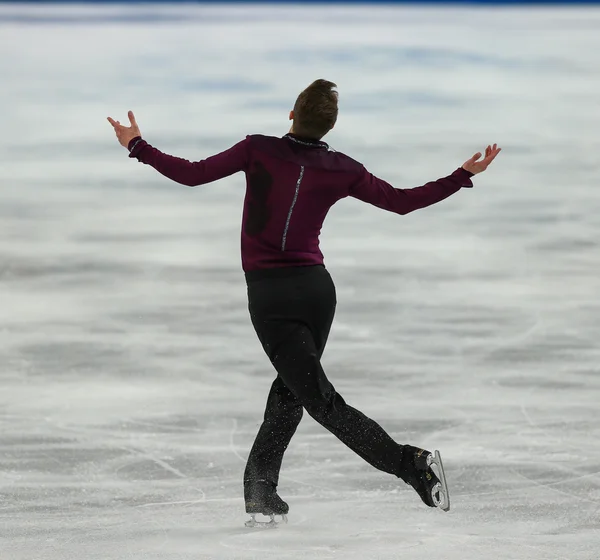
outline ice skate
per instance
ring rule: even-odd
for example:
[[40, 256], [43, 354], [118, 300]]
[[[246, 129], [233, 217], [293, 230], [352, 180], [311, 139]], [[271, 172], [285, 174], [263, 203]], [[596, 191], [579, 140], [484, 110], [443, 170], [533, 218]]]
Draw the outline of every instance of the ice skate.
[[[287, 523], [287, 514], [289, 510], [288, 504], [281, 499], [277, 494], [275, 485], [267, 481], [261, 480], [252, 482], [244, 482], [245, 511], [252, 517], [245, 524], [246, 527], [272, 528], [277, 526], [281, 523]], [[268, 516], [271, 521], [263, 521], [255, 519], [257, 515]], [[274, 516], [281, 516], [281, 521], [276, 521]]]
[[401, 477], [405, 482], [413, 487], [427, 506], [439, 508], [446, 512], [450, 510], [450, 499], [443, 466], [439, 451], [436, 450], [434, 454], [426, 450], [407, 445], [405, 448], [405, 459], [403, 459], [403, 471]]

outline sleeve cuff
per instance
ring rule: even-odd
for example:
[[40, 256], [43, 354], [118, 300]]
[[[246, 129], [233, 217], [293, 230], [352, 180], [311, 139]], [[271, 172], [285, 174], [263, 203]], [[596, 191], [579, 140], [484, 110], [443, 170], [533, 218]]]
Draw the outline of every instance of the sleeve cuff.
[[472, 188], [473, 186], [471, 179], [474, 175], [473, 173], [468, 171], [461, 167], [460, 166], [453, 174], [460, 180], [461, 184], [461, 188]]
[[140, 136], [134, 138], [130, 141], [128, 145], [129, 155], [130, 158], [135, 158], [144, 147], [148, 145], [146, 141], [141, 138]]

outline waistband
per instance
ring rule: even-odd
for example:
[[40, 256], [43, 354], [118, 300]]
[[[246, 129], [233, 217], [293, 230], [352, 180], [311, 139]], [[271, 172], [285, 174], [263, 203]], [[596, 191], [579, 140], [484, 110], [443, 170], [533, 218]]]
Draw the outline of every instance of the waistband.
[[321, 264], [310, 265], [287, 267], [282, 267], [249, 271], [245, 272], [245, 277], [247, 282], [251, 282], [269, 278], [282, 278], [303, 275], [319, 269], [325, 270], [325, 266]]

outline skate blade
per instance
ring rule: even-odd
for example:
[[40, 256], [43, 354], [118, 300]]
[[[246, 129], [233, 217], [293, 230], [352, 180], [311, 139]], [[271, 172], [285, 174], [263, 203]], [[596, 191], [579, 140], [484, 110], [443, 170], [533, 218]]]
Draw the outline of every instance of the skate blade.
[[432, 496], [435, 506], [446, 512], [450, 510], [450, 498], [443, 465], [439, 451], [435, 450], [435, 455], [429, 455], [428, 462], [429, 466], [434, 466], [435, 468], [434, 472], [441, 482], [435, 486], [432, 491]]
[[270, 521], [256, 521], [256, 514], [250, 514], [251, 519], [245, 522], [245, 527], [252, 528], [259, 528], [264, 529], [275, 528], [281, 524], [287, 524], [288, 520], [286, 515], [281, 515], [281, 521], [275, 521], [275, 515], [270, 515]]

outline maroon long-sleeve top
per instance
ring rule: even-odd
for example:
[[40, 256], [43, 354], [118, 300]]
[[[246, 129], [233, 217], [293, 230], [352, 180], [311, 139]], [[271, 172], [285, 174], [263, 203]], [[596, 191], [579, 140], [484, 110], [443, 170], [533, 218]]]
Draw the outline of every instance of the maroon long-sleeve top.
[[280, 138], [260, 135], [250, 135], [227, 150], [204, 160], [193, 162], [166, 154], [155, 148], [139, 137], [129, 143], [130, 157], [151, 166], [163, 175], [183, 185], [196, 186], [212, 182], [241, 171], [245, 173], [246, 185], [241, 236], [242, 269], [246, 272], [274, 268], [323, 264], [324, 259], [319, 247], [319, 237], [324, 220], [330, 208], [339, 200], [350, 196], [385, 210], [403, 215], [439, 202], [465, 187], [472, 187], [472, 173], [460, 168], [448, 176], [414, 188], [400, 189], [369, 173], [362, 164], [341, 153], [331, 150], [325, 142], [305, 139], [292, 134], [288, 134]]

